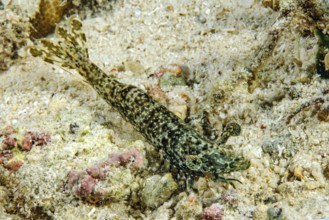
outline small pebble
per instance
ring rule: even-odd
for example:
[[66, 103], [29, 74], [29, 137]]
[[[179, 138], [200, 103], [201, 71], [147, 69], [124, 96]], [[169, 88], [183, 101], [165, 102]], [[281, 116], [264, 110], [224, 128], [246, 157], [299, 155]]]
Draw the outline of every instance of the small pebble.
[[293, 172], [293, 174], [298, 180], [302, 180], [304, 178], [303, 173], [303, 168], [299, 166], [295, 167], [295, 168]]
[[319, 111], [317, 115], [318, 120], [322, 122], [329, 122], [329, 107], [328, 107], [324, 109]]
[[267, 211], [267, 215], [269, 220], [283, 219], [282, 218], [282, 208], [280, 207], [274, 206], [272, 206], [268, 208]]
[[144, 188], [143, 189], [141, 194], [143, 203], [148, 207], [154, 208], [159, 206], [168, 200], [175, 191], [177, 190], [178, 186], [177, 184], [170, 173], [167, 174], [163, 176], [155, 175], [150, 177], [146, 179]]

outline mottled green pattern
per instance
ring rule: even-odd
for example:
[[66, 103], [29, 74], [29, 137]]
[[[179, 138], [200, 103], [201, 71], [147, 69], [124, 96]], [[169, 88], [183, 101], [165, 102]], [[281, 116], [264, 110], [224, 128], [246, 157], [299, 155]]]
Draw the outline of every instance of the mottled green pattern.
[[[158, 149], [169, 162], [188, 176], [201, 176], [209, 173], [222, 180], [228, 180], [217, 174], [246, 169], [250, 166], [250, 162], [240, 155], [231, 153], [206, 139], [192, 129], [174, 114], [155, 101], [146, 93], [142, 90], [134, 86], [121, 83], [113, 78], [109, 77], [100, 69], [88, 59], [88, 51], [85, 46], [86, 39], [84, 34], [81, 30], [82, 25], [78, 19], [71, 17], [69, 21], [70, 32], [61, 27], [57, 27], [56, 34], [60, 39], [57, 43], [49, 40], [42, 40], [43, 48], [37, 48], [33, 47], [29, 50], [33, 56], [41, 56], [46, 62], [53, 63], [57, 63], [64, 67], [75, 69], [92, 85], [101, 97], [118, 110], [123, 117], [128, 121], [153, 145]], [[239, 132], [240, 127], [233, 126], [224, 132], [218, 143], [224, 144], [229, 136]]]

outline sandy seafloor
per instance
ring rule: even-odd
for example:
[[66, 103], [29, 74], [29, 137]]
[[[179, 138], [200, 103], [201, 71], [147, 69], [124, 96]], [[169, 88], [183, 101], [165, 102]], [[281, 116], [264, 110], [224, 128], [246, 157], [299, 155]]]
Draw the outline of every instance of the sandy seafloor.
[[[200, 129], [200, 116], [203, 111], [209, 112], [211, 125], [220, 132], [224, 124], [234, 121], [241, 125], [242, 131], [240, 136], [230, 138], [227, 144], [252, 161], [249, 170], [234, 172], [226, 175], [239, 179], [243, 184], [236, 183], [236, 190], [228, 184], [201, 178], [196, 182], [194, 192], [174, 191], [171, 196], [153, 207], [145, 204], [148, 199], [142, 196], [145, 180], [155, 175], [166, 176], [166, 171], [159, 171], [154, 160], [159, 160], [152, 147], [112, 108], [105, 103], [88, 84], [84, 82], [77, 72], [65, 70], [28, 55], [0, 74], [0, 129], [10, 125], [22, 133], [26, 131], [45, 132], [51, 134], [51, 142], [43, 147], [34, 146], [30, 152], [16, 152], [16, 157], [23, 161], [23, 166], [15, 173], [0, 167], [0, 219], [201, 219], [208, 207], [215, 203], [222, 219], [318, 219], [329, 218], [329, 132], [328, 120], [318, 120], [317, 113], [328, 106], [328, 96], [322, 93], [328, 86], [328, 80], [321, 79], [315, 72], [315, 55], [318, 41], [313, 35], [302, 36], [298, 30], [300, 23], [292, 24], [291, 17], [280, 17], [283, 8], [292, 6], [294, 1], [281, 1], [279, 11], [266, 8], [260, 2], [251, 0], [231, 1], [218, 0], [196, 1], [165, 1], [119, 0], [114, 2], [112, 10], [103, 11], [82, 21], [87, 38], [91, 60], [108, 73], [115, 68], [124, 70], [113, 74], [121, 81], [145, 89], [155, 85], [156, 80], [150, 76], [162, 65], [176, 64], [189, 67], [191, 84], [166, 88], [167, 107], [184, 112], [188, 106], [196, 129]], [[72, 170], [80, 171], [106, 160], [111, 153], [124, 152], [135, 146], [143, 152], [147, 162], [138, 171], [128, 166], [113, 168], [101, 187], [108, 189], [109, 199], [102, 204], [94, 205], [77, 197], [65, 188], [68, 172]], [[317, 98], [323, 98], [323, 103], [318, 106], [312, 105], [299, 113], [287, 125], [287, 117], [302, 105]], [[31, 13], [34, 8], [17, 1], [13, 2]], [[73, 135], [69, 131], [70, 124], [78, 124], [77, 132]], [[254, 80], [250, 69], [257, 65], [257, 75]], [[179, 98], [181, 94], [187, 95], [189, 102]], [[267, 55], [266, 50], [271, 43], [273, 49]], [[274, 31], [278, 39], [272, 43]], [[164, 196], [160, 189], [156, 197]], [[314, 1], [326, 5], [326, 1]]]

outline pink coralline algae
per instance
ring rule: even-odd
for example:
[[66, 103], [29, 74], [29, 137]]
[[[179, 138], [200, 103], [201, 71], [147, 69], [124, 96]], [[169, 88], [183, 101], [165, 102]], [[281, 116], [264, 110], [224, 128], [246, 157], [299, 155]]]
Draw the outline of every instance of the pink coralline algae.
[[[23, 164], [22, 160], [15, 159], [15, 154], [21, 151], [30, 151], [33, 145], [40, 146], [47, 144], [50, 140], [50, 135], [45, 133], [27, 132], [24, 134], [23, 138], [18, 138], [23, 134], [18, 134], [12, 126], [8, 126], [1, 130], [0, 131], [0, 137], [3, 139], [0, 145], [0, 165], [1, 165], [8, 170], [13, 171], [17, 171]], [[18, 140], [22, 139], [22, 141]]]
[[15, 138], [9, 137], [7, 137], [3, 140], [2, 145], [2, 149], [5, 150], [10, 150], [14, 148], [17, 144], [17, 139]]
[[23, 165], [23, 161], [19, 160], [13, 160], [9, 161], [8, 163], [6, 163], [4, 167], [8, 170], [12, 171], [16, 171], [20, 169], [19, 168]]
[[11, 152], [7, 151], [8, 152], [4, 151], [2, 152], [0, 152], [0, 165], [2, 164], [6, 164], [9, 160], [13, 158], [13, 154]]
[[135, 148], [133, 148], [121, 154], [118, 153], [110, 155], [108, 160], [93, 166], [86, 168], [85, 171], [69, 171], [68, 177], [67, 188], [71, 191], [74, 196], [84, 199], [91, 203], [95, 203], [99, 202], [102, 198], [102, 190], [96, 190], [97, 183], [106, 179], [109, 173], [113, 167], [117, 167], [121, 166], [130, 165], [134, 168], [140, 168], [143, 166], [144, 160], [143, 154]]
[[[74, 195], [85, 198], [91, 202], [92, 202], [90, 198], [92, 198], [91, 194], [93, 194], [94, 188], [96, 184], [96, 179], [89, 175], [84, 172], [70, 171], [68, 175], [68, 183], [67, 185]], [[94, 195], [93, 195], [94, 197], [96, 196]]]
[[15, 129], [11, 126], [8, 126], [1, 130], [0, 131], [0, 137], [4, 137], [3, 142], [2, 140], [1, 149], [0, 147], [1, 152], [8, 150], [10, 150], [14, 148], [17, 144], [17, 139], [14, 137], [11, 136], [16, 133]]
[[107, 163], [109, 165], [117, 165], [124, 166], [131, 162], [131, 165], [135, 168], [140, 168], [142, 167], [144, 162], [144, 158], [140, 151], [138, 149], [134, 148], [131, 149], [122, 154], [112, 154], [108, 160], [108, 161], [104, 162]]
[[202, 213], [202, 217], [207, 220], [222, 220], [223, 214], [224, 216], [224, 211], [222, 207], [222, 206], [217, 203], [213, 203], [210, 207], [205, 208], [203, 212]]
[[22, 141], [22, 150], [29, 151], [30, 151], [33, 145], [40, 146], [42, 146], [46, 144], [50, 141], [50, 137], [49, 135], [45, 133], [40, 133], [32, 132], [28, 131], [30, 132], [26, 132]]
[[8, 126], [4, 128], [5, 129], [0, 130], [0, 137], [4, 136], [6, 137], [17, 132], [15, 130], [12, 126]]
[[144, 162], [144, 158], [140, 151], [135, 148], [133, 148], [121, 154], [118, 153], [110, 155], [109, 159], [104, 162], [101, 163], [90, 167], [86, 169], [86, 172], [91, 176], [96, 179], [105, 179], [110, 166], [124, 166], [130, 163], [133, 168], [141, 168]]
[[235, 204], [239, 202], [239, 195], [237, 191], [232, 189], [224, 191], [221, 197], [225, 203], [227, 203], [231, 205]]

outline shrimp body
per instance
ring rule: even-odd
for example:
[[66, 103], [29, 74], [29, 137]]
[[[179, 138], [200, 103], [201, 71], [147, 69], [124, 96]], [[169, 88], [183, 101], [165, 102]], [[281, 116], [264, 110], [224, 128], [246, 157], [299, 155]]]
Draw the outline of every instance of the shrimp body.
[[86, 44], [86, 39], [85, 34], [81, 31], [82, 23], [76, 18], [72, 16], [69, 20], [70, 31], [58, 26], [56, 29], [56, 34], [60, 40], [56, 41], [47, 40], [42, 38], [41, 42], [43, 46], [39, 48], [34, 47], [30, 48], [30, 53], [34, 56], [42, 57], [47, 63], [56, 63], [63, 67], [77, 70], [89, 83], [106, 102], [112, 106], [146, 138], [158, 151], [161, 151], [165, 159], [171, 164], [188, 176], [201, 176], [209, 173], [222, 180], [233, 180], [218, 176], [222, 173], [228, 173], [232, 171], [247, 169], [250, 165], [250, 161], [246, 159], [241, 155], [230, 152], [210, 141], [195, 131], [177, 116], [171, 112], [165, 107], [154, 100], [144, 91], [134, 86], [125, 84], [118, 81], [112, 77], [107, 76], [99, 67], [90, 61]]

